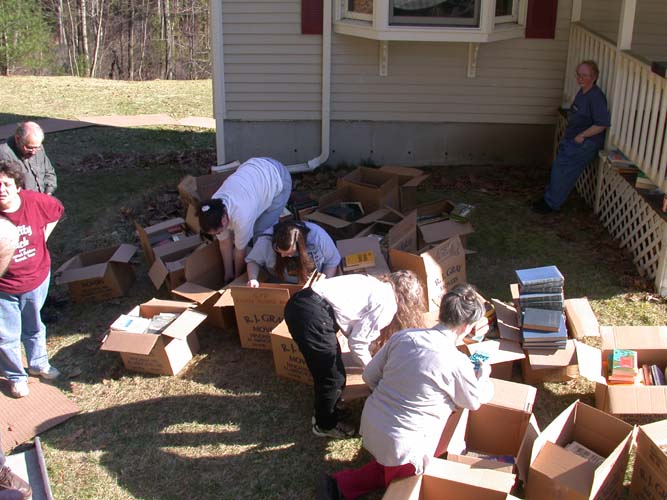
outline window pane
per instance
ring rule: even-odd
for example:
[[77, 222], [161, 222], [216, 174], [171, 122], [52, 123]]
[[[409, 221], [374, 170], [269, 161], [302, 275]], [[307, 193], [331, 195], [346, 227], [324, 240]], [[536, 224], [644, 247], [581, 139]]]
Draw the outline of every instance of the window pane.
[[390, 18], [393, 23], [400, 24], [426, 24], [449, 25], [476, 25], [478, 21], [480, 0], [391, 0]]
[[373, 14], [373, 0], [348, 0], [348, 11], [352, 12], [368, 14]]
[[496, 10], [495, 17], [502, 16], [509, 16], [513, 14], [512, 10], [513, 6], [513, 0], [496, 0]]

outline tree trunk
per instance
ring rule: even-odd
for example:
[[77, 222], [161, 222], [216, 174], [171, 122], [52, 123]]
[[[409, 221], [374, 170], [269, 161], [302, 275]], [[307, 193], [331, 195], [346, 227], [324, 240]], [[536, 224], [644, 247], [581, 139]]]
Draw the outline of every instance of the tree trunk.
[[98, 61], [100, 44], [102, 36], [103, 30], [103, 22], [105, 17], [104, 12], [104, 0], [100, 0], [98, 14], [98, 20], [96, 28], [95, 44], [92, 61], [90, 73], [90, 77], [94, 77]]
[[140, 46], [141, 46], [139, 63], [138, 74], [138, 78], [143, 81], [143, 72], [142, 74], [144, 60], [145, 56], [147, 37], [148, 27], [148, 21], [149, 17], [146, 4], [147, 0], [142, 0], [142, 11], [143, 15], [142, 30], [142, 38]]
[[129, 80], [134, 80], [134, 56], [135, 40], [134, 31], [135, 9], [135, 0], [129, 0], [129, 13], [127, 26], [128, 48], [128, 76]]
[[163, 9], [165, 24], [165, 36], [166, 40], [165, 51], [165, 58], [164, 79], [170, 80], [173, 79], [173, 71], [172, 52], [174, 44], [173, 35], [172, 13], [170, 4], [170, 0], [163, 0]]
[[79, 10], [81, 30], [81, 49], [83, 68], [83, 74], [88, 75], [88, 70], [90, 66], [90, 59], [88, 45], [87, 20], [87, 0], [79, 0]]
[[70, 32], [71, 46], [72, 47], [68, 46], [68, 53], [72, 75], [73, 76], [80, 76], [79, 71], [79, 66], [76, 59], [76, 55], [78, 51], [77, 46], [78, 35], [75, 20], [71, 7], [70, 0], [66, 0], [66, 4], [68, 12], [70, 24]]

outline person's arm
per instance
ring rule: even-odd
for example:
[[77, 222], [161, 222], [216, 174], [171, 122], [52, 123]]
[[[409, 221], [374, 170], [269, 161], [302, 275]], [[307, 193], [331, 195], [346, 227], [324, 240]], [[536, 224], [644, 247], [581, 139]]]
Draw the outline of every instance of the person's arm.
[[330, 278], [336, 276], [338, 270], [338, 266], [327, 266], [322, 269], [322, 273], [325, 274], [326, 278]]
[[234, 279], [233, 252], [233, 244], [231, 238], [224, 239], [218, 240], [220, 252], [222, 257], [224, 269], [224, 284], [228, 283]]
[[591, 125], [591, 126], [576, 136], [574, 139], [576, 143], [580, 144], [584, 142], [586, 138], [589, 138], [599, 134], [605, 131], [607, 127], [598, 125]]
[[57, 187], [57, 177], [54, 168], [45, 152], [44, 153], [44, 162], [43, 166], [44, 170], [44, 185], [45, 193], [51, 195], [54, 193]]
[[258, 277], [260, 270], [260, 266], [256, 262], [252, 261], [247, 261], [246, 264], [247, 268], [248, 278], [247, 286], [255, 288], [259, 287]]
[[452, 399], [456, 406], [473, 410], [477, 410], [482, 404], [486, 403], [492, 399], [494, 390], [493, 385], [490, 379], [490, 366], [484, 362], [478, 372], [474, 371], [474, 366], [467, 357], [461, 353], [456, 353], [457, 355], [453, 376], [454, 389], [451, 395]]
[[234, 278], [238, 277], [244, 272], [245, 266], [246, 247], [240, 249], [238, 248], [234, 248]]

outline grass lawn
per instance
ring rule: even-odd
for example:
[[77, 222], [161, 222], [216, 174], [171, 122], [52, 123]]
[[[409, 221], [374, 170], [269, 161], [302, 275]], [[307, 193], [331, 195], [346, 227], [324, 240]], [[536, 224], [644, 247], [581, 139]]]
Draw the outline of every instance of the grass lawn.
[[[321, 470], [333, 471], [362, 463], [369, 458], [358, 439], [337, 442], [318, 439], [309, 432], [312, 400], [310, 387], [276, 378], [270, 351], [241, 350], [236, 332], [202, 329], [200, 355], [178, 377], [157, 377], [126, 372], [116, 354], [99, 352], [99, 338], [116, 317], [157, 294], [147, 277], [142, 257], [137, 258], [137, 281], [127, 297], [95, 305], [68, 304], [56, 310], [61, 319], [49, 326], [48, 348], [54, 364], [69, 375], [55, 384], [82, 408], [82, 414], [41, 435], [54, 496], [60, 500], [174, 500], [188, 498], [215, 499], [313, 499], [315, 479]], [[509, 301], [514, 269], [555, 263], [566, 277], [566, 297], [588, 296], [601, 324], [655, 325], [666, 323], [667, 302], [650, 292], [650, 285], [639, 277], [629, 257], [614, 243], [582, 201], [574, 196], [560, 215], [540, 217], [529, 210], [529, 204], [547, 180], [548, 165], [499, 166], [434, 168], [427, 188], [419, 194], [425, 200], [443, 197], [476, 205], [473, 220], [476, 232], [469, 237], [468, 278], [487, 297]], [[59, 173], [58, 195], [68, 212], [49, 240], [55, 267], [80, 251], [119, 242], [136, 242], [129, 215], [142, 219], [154, 214], [170, 215], [177, 182], [186, 173], [202, 174], [214, 162], [213, 133], [179, 127], [129, 129], [91, 128], [48, 135], [44, 144]], [[10, 78], [0, 78], [0, 98], [5, 104], [0, 123], [9, 123], [20, 117], [72, 117], [82, 115], [168, 113], [174, 116], [210, 115], [210, 82], [125, 82], [63, 78]], [[592, 385], [581, 379], [569, 382], [540, 384], [535, 412], [542, 427], [577, 397], [593, 405]], [[338, 169], [324, 168], [316, 173], [300, 175], [294, 182], [303, 189], [321, 189], [334, 184]], [[52, 295], [66, 297], [66, 290], [52, 284]]]

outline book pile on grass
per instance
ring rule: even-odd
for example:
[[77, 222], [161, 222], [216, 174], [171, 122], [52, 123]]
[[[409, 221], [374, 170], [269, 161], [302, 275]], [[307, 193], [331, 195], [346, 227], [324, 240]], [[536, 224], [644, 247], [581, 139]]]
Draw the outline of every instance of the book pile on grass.
[[609, 356], [608, 365], [608, 382], [616, 384], [634, 384], [638, 379], [639, 373], [637, 359], [637, 352], [633, 350], [621, 349], [614, 349]]
[[564, 278], [556, 266], [547, 266], [536, 268], [515, 270], [519, 283], [519, 302], [522, 320], [522, 346], [525, 350], [548, 349], [566, 349], [567, 331], [563, 312], [564, 306]]

